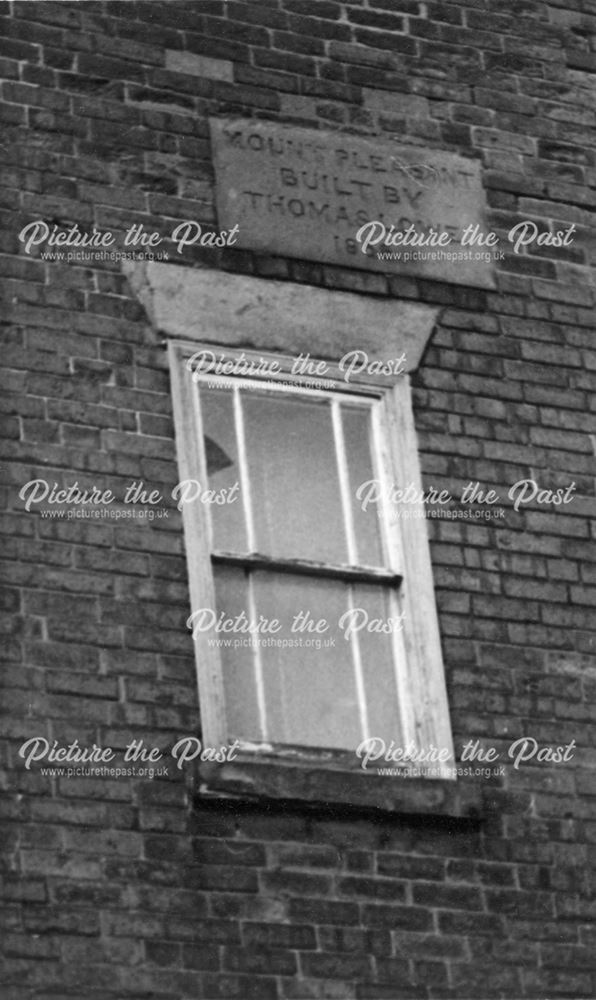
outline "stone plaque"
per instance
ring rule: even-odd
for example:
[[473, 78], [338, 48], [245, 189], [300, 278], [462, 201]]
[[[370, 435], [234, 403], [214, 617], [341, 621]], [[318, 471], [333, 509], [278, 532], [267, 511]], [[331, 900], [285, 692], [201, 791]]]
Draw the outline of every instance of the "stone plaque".
[[462, 245], [462, 236], [467, 227], [477, 227], [476, 233], [486, 234], [484, 201], [479, 162], [450, 153], [400, 145], [387, 141], [246, 120], [210, 119], [215, 171], [218, 225], [226, 231], [238, 225], [237, 246], [263, 252], [393, 274], [407, 274], [479, 287], [493, 288], [493, 249], [479, 245]]

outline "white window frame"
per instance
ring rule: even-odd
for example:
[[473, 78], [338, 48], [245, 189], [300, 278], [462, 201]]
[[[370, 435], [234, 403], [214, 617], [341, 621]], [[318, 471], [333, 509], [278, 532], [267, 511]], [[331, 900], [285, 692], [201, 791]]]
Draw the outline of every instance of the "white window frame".
[[[421, 750], [433, 748], [448, 750], [448, 760], [432, 764], [432, 776], [453, 780], [453, 748], [428, 539], [422, 501], [408, 505], [408, 519], [394, 518], [385, 498], [381, 501], [392, 572], [401, 576], [400, 597], [404, 620], [404, 631], [395, 638], [405, 646], [405, 662], [400, 665], [398, 706], [402, 723], [403, 745], [411, 742]], [[177, 454], [180, 479], [198, 479], [207, 485], [198, 395], [188, 363], [195, 353], [205, 350], [232, 362], [242, 354], [250, 362], [278, 362], [279, 373], [260, 376], [219, 376], [206, 372], [200, 377], [212, 384], [280, 381], [287, 392], [306, 391], [314, 376], [292, 374], [293, 356], [216, 345], [206, 342], [170, 340], [168, 344], [172, 385]], [[372, 408], [377, 454], [381, 456], [380, 478], [399, 484], [413, 484], [419, 494], [422, 490], [421, 477], [408, 376], [359, 376], [348, 383], [337, 366], [327, 362], [326, 379], [334, 379], [337, 389], [308, 391], [335, 397], [340, 393], [372, 397], [380, 404]], [[208, 633], [198, 633], [194, 640], [203, 740], [205, 745], [220, 746], [228, 741], [219, 648], [208, 641]], [[208, 516], [202, 503], [184, 504], [182, 510], [188, 566], [191, 608], [216, 607]], [[282, 746], [245, 741], [240, 750], [253, 755], [292, 756]], [[320, 761], [320, 753], [305, 746], [303, 757]], [[341, 498], [346, 519], [346, 484], [340, 475]]]

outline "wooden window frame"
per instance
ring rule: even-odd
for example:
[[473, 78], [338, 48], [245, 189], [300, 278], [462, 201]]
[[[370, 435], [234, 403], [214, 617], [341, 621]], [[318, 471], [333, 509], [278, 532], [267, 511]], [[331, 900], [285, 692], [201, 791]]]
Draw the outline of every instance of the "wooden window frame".
[[[393, 581], [400, 577], [400, 592], [404, 616], [405, 663], [401, 667], [399, 685], [404, 744], [411, 740], [419, 748], [435, 747], [448, 750], [448, 762], [432, 764], [433, 776], [453, 780], [453, 749], [430, 556], [422, 501], [408, 505], [409, 519], [391, 518], [390, 506], [385, 498], [380, 502], [387, 536], [391, 540], [391, 572]], [[250, 362], [277, 362], [279, 374], [219, 376], [205, 372], [200, 379], [210, 383], [260, 384], [264, 382], [283, 382], [289, 390], [311, 395], [317, 391], [308, 387], [319, 378], [290, 372], [295, 357], [194, 341], [168, 340], [180, 480], [197, 479], [208, 484], [201, 438], [198, 394], [188, 363], [196, 353], [206, 349], [232, 362], [242, 355]], [[360, 376], [347, 383], [338, 366], [328, 362], [324, 380], [336, 383], [325, 395], [349, 394], [372, 398], [377, 405], [372, 406], [376, 451], [382, 455], [382, 466], [396, 483], [412, 483], [420, 495], [422, 491], [421, 478], [408, 375]], [[200, 634], [194, 639], [203, 739], [204, 745], [219, 746], [228, 743], [219, 648], [209, 643], [207, 634]], [[184, 504], [182, 510], [188, 566], [191, 608], [216, 607], [212, 562], [227, 560], [212, 556], [206, 511], [200, 503]], [[240, 744], [243, 758], [287, 763], [298, 758], [303, 762], [341, 770], [354, 770], [360, 765], [354, 752], [327, 751], [244, 741]], [[269, 568], [279, 569], [284, 561], [266, 561]], [[255, 565], [262, 563], [262, 557], [252, 556]], [[303, 564], [297, 570], [307, 572], [309, 567]], [[345, 505], [345, 485], [341, 497]], [[298, 571], [288, 565], [287, 571]]]

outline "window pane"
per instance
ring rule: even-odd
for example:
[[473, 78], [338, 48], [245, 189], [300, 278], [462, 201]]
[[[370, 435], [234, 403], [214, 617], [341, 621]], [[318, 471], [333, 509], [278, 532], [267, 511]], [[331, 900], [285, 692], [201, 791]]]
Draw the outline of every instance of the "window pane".
[[[403, 741], [395, 663], [403, 661], [402, 636], [383, 633], [380, 627], [398, 614], [397, 596], [380, 584], [349, 584], [338, 580], [221, 566], [215, 567], [217, 617], [279, 620], [279, 631], [209, 630], [221, 653], [226, 720], [229, 738], [354, 751], [365, 735], [381, 737], [386, 743]], [[330, 401], [240, 390], [240, 394], [256, 551], [272, 557], [310, 559], [316, 562], [348, 563], [348, 553]], [[357, 562], [366, 565], [385, 566], [380, 523], [372, 507], [363, 513], [355, 494], [360, 483], [375, 478], [370, 408], [345, 400], [340, 407]], [[209, 489], [231, 488], [240, 478], [233, 390], [201, 388], [201, 400]], [[238, 488], [235, 504], [210, 505], [215, 548], [240, 553], [248, 551], [244, 506]], [[307, 612], [311, 621], [325, 620], [328, 626], [323, 632], [290, 630], [298, 612]], [[352, 613], [358, 633], [347, 638], [338, 623], [346, 613]]]
[[[251, 647], [249, 633], [217, 632], [211, 629], [208, 636], [220, 645], [221, 664], [224, 693], [226, 721], [230, 739], [235, 737], [258, 741], [263, 738], [258, 707], [258, 689], [254, 651]], [[248, 575], [243, 569], [221, 566], [215, 566], [214, 570], [217, 616], [224, 612], [226, 618], [235, 618], [243, 612], [248, 618]], [[246, 644], [234, 648], [234, 642]]]
[[[393, 650], [400, 656], [401, 633], [383, 634], [377, 629], [399, 614], [387, 590], [379, 585], [358, 585], [351, 588], [344, 582], [260, 571], [251, 574], [254, 602], [251, 615], [247, 575], [244, 570], [218, 566], [215, 573], [218, 612], [231, 619], [242, 614], [251, 622], [261, 616], [271, 622], [275, 619], [282, 625], [278, 632], [260, 632], [252, 636], [243, 631], [210, 633], [220, 646], [229, 737], [354, 751], [364, 736], [363, 713], [368, 717], [368, 735], [401, 745], [402, 737]], [[325, 618], [328, 628], [323, 632], [290, 630], [298, 612], [308, 612], [313, 622]], [[353, 642], [358, 642], [365, 698], [362, 706], [359, 701], [353, 650]], [[257, 694], [261, 685], [263, 693], [265, 726], [261, 725]], [[350, 615], [340, 630], [339, 622], [350, 608]]]
[[221, 497], [234, 497], [231, 503], [208, 503], [212, 527], [214, 549], [242, 553], [247, 551], [246, 531], [242, 497], [239, 483], [240, 478], [233, 406], [233, 395], [230, 390], [201, 387], [200, 396], [209, 489], [217, 491], [225, 490]]
[[242, 393], [251, 492], [257, 548], [260, 553], [278, 557], [307, 559], [322, 562], [345, 563], [348, 559], [329, 401], [298, 400], [287, 395], [263, 396], [253, 393]]
[[[242, 570], [218, 566], [215, 573], [216, 583], [217, 615], [224, 613], [226, 618], [234, 618], [242, 613], [251, 621], [263, 616], [270, 622], [276, 618], [283, 627], [276, 633], [259, 633], [252, 637], [247, 632], [208, 632], [220, 644], [228, 737], [278, 743], [354, 750], [362, 739], [363, 733], [351, 644], [338, 629], [338, 622], [348, 607], [348, 586], [343, 582], [259, 571], [251, 574], [255, 608], [250, 614], [247, 574]], [[291, 631], [292, 622], [300, 611], [308, 611], [313, 620], [325, 619], [329, 627], [324, 633]], [[263, 692], [265, 726], [261, 726], [258, 701], [259, 686]]]
[[[405, 662], [403, 648], [403, 633], [400, 629], [399, 615], [400, 611], [397, 594], [384, 587], [377, 585], [360, 584], [354, 587], [353, 597], [354, 617], [363, 668], [365, 699], [367, 707], [369, 735], [381, 737], [388, 746], [392, 739], [397, 745], [401, 745], [403, 738], [402, 728], [398, 709], [399, 697], [396, 678], [395, 657], [402, 666]], [[390, 619], [395, 622], [395, 632], [384, 634], [376, 629], [389, 624]]]
[[[338, 581], [263, 572], [256, 572], [254, 578], [257, 610], [268, 618], [277, 617], [284, 626], [277, 636], [296, 643], [284, 650], [274, 645], [262, 645], [261, 655], [267, 714], [268, 739], [276, 742], [318, 747], [354, 749], [362, 738], [354, 669], [350, 644], [338, 634], [337, 623], [347, 607], [347, 585]], [[314, 620], [325, 618], [330, 628], [324, 633], [290, 631], [292, 622], [299, 611], [308, 611]], [[334, 645], [323, 645], [331, 639], [336, 640]]]
[[371, 410], [367, 407], [342, 404], [341, 410], [342, 414], [344, 441], [348, 467], [351, 503], [358, 564], [370, 566], [384, 566], [380, 521], [377, 516], [378, 506], [371, 506], [364, 512], [361, 507], [361, 503], [356, 497], [356, 492], [361, 484], [375, 478], [375, 473], [372, 460], [372, 441]]

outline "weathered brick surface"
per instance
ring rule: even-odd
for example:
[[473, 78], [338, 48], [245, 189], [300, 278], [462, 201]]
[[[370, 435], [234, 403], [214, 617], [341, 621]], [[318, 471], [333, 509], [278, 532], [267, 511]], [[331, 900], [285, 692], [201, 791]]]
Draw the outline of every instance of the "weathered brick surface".
[[[2, 734], [4, 951], [2, 996], [5, 1000], [251, 997], [255, 1000], [595, 996], [596, 755], [594, 750], [596, 639], [594, 278], [596, 5], [590, 0], [466, 2], [292, 0], [59, 2], [0, 3], [0, 115], [3, 120], [0, 264], [4, 293], [2, 324], [2, 534], [3, 709]], [[124, 748], [133, 737], [164, 749], [199, 725], [181, 522], [168, 493], [177, 479], [168, 368], [158, 338], [114, 261], [65, 263], [24, 256], [16, 234], [33, 219], [123, 231], [134, 222], [162, 233], [188, 217], [212, 227], [216, 220], [207, 115], [235, 114], [402, 138], [480, 160], [492, 228], [501, 232], [528, 216], [553, 230], [575, 222], [580, 236], [568, 255], [540, 248], [524, 258], [506, 257], [493, 293], [408, 277], [376, 275], [229, 249], [189, 253], [188, 264], [442, 305], [441, 320], [414, 383], [415, 410], [425, 483], [458, 494], [469, 480], [501, 492], [527, 476], [554, 490], [575, 481], [578, 492], [569, 507], [511, 509], [502, 521], [428, 521], [456, 747], [473, 737], [503, 750], [524, 733], [551, 745], [578, 744], [572, 763], [510, 768], [498, 787], [483, 780], [485, 807], [479, 823], [293, 812], [192, 802], [181, 771], [151, 781], [48, 777], [24, 770], [17, 748], [31, 736]], [[18, 488], [35, 477], [111, 490], [120, 497], [133, 479], [161, 492], [170, 517], [146, 523], [47, 519], [23, 511]]]

